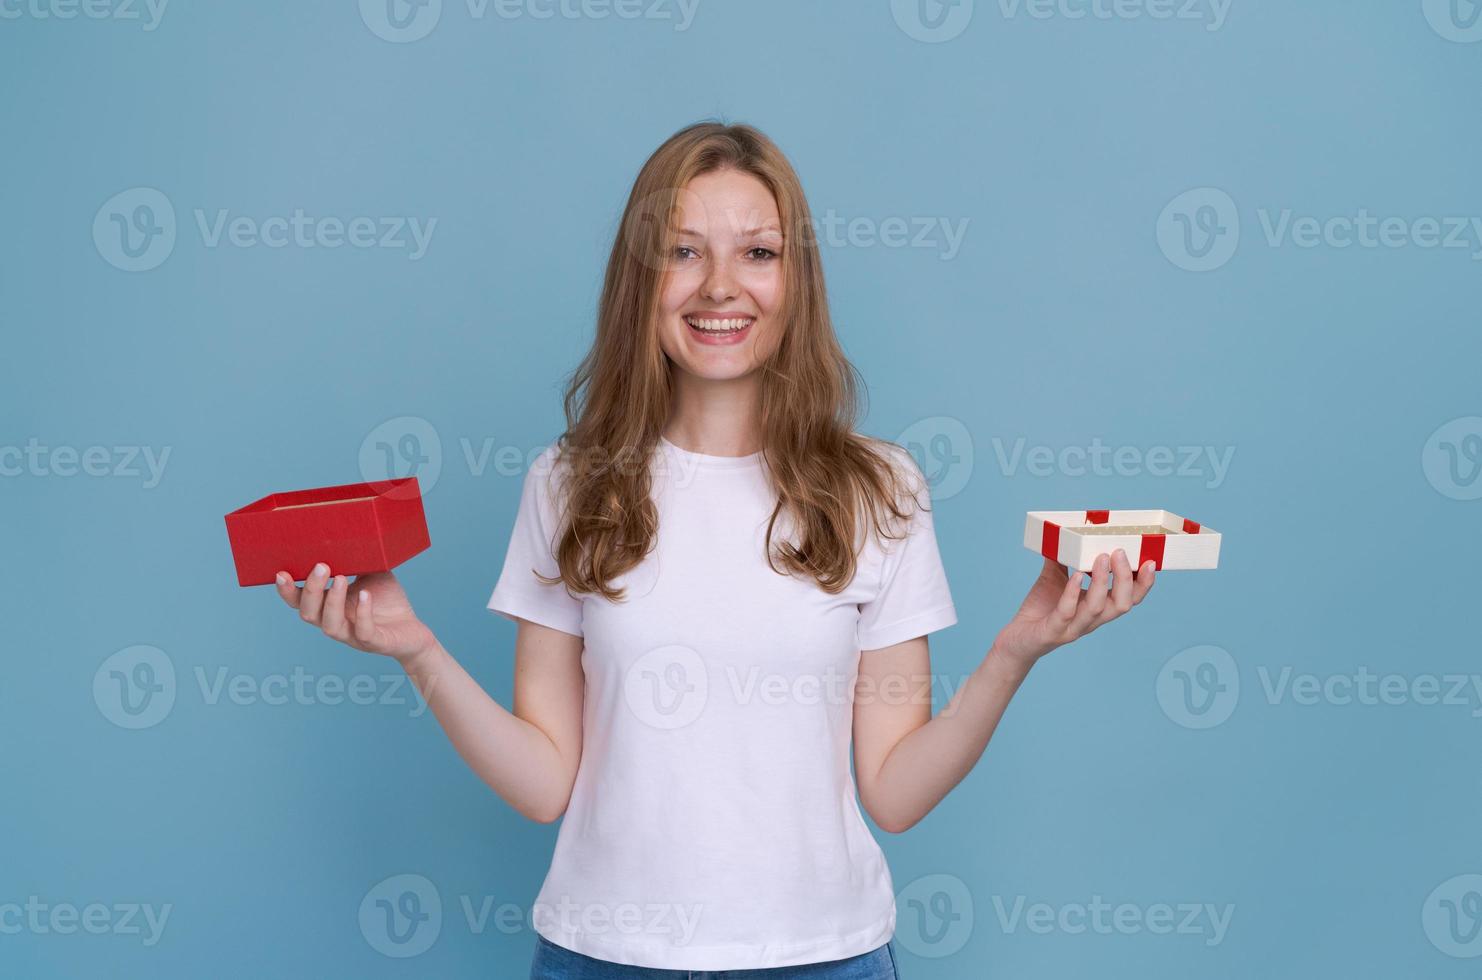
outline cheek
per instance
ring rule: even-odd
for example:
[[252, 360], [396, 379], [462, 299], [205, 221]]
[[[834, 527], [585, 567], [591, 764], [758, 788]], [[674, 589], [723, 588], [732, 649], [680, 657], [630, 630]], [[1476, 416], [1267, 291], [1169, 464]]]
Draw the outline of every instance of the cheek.
[[681, 310], [689, 301], [695, 290], [694, 276], [686, 271], [671, 271], [665, 276], [660, 289], [660, 306], [664, 313], [675, 313]]
[[783, 273], [780, 263], [774, 262], [758, 268], [747, 279], [747, 289], [756, 304], [761, 308], [761, 312], [769, 314], [777, 311], [781, 303], [783, 295]]

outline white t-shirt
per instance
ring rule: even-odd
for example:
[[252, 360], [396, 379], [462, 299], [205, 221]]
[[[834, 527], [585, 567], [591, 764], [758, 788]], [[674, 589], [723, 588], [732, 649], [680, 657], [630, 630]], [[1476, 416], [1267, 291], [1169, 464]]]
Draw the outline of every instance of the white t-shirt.
[[[561, 473], [553, 443], [527, 474], [504, 568], [487, 606], [509, 619], [522, 618], [584, 638], [583, 754], [547, 876], [531, 913], [536, 931], [553, 943], [608, 962], [674, 970], [758, 970], [839, 959], [871, 951], [894, 936], [895, 895], [884, 855], [864, 822], [850, 765], [853, 692], [861, 654], [953, 625], [957, 619], [928, 510], [916, 509], [908, 538], [882, 541], [868, 534], [853, 582], [833, 596], [812, 581], [773, 572], [765, 561], [766, 523], [774, 504], [762, 456], [724, 457], [695, 454], [662, 439], [653, 457], [653, 494], [659, 517], [656, 548], [641, 564], [613, 581], [628, 590], [619, 604], [538, 581], [531, 569], [553, 576]], [[894, 447], [922, 503], [930, 503], [925, 481], [910, 455]], [[782, 515], [776, 535], [791, 527]]]

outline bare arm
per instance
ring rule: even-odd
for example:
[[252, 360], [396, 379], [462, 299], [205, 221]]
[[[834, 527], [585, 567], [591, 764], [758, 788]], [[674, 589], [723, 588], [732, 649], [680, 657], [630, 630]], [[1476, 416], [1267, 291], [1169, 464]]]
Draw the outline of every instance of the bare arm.
[[[862, 656], [854, 712], [854, 751], [858, 786], [863, 806], [882, 829], [897, 834], [915, 825], [964, 778], [980, 758], [1006, 708], [1029, 670], [991, 652], [953, 695], [946, 707], [933, 719], [930, 659], [927, 637], [922, 636]], [[903, 692], [892, 698], [890, 690]]]
[[1142, 601], [1154, 583], [1156, 572], [1150, 561], [1134, 576], [1125, 555], [1119, 552], [1115, 560], [1098, 559], [1088, 589], [1081, 590], [1082, 572], [1070, 577], [1064, 567], [1048, 560], [1017, 614], [998, 636], [985, 657], [936, 717], [932, 718], [931, 671], [927, 637], [920, 637], [862, 655], [854, 709], [854, 744], [856, 775], [862, 804], [881, 828], [897, 834], [915, 825], [963, 779], [980, 758], [1014, 694], [1040, 657], [1120, 616]]
[[439, 643], [402, 663], [463, 760], [488, 785], [522, 815], [540, 822], [553, 822], [566, 811], [581, 755], [584, 677], [580, 663], [582, 638], [520, 619], [516, 642], [514, 711], [505, 710]]
[[362, 576], [351, 586], [343, 575], [330, 581], [330, 569], [320, 565], [300, 589], [285, 575], [278, 576], [277, 591], [304, 621], [319, 627], [327, 636], [360, 650], [394, 658], [406, 670], [460, 755], [475, 773], [517, 811], [535, 821], [552, 822], [565, 812], [581, 755], [584, 676], [580, 663], [583, 638], [520, 619], [516, 641], [514, 707], [510, 712], [492, 698], [417, 618], [399, 583], [391, 572]]

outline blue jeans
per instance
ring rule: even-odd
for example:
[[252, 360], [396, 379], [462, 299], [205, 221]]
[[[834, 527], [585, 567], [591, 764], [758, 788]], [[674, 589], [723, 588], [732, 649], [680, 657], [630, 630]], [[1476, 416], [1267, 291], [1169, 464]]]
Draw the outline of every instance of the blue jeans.
[[693, 971], [660, 969], [617, 964], [597, 959], [566, 949], [539, 935], [529, 980], [899, 980], [892, 941], [869, 952], [844, 959], [803, 965], [773, 968], [718, 971]]

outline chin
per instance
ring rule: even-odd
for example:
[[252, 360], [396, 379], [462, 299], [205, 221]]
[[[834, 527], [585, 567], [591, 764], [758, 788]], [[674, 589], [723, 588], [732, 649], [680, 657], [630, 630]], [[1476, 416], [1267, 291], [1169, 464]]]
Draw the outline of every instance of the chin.
[[674, 363], [686, 373], [700, 380], [718, 382], [738, 380], [757, 370], [749, 359], [745, 363], [729, 364], [713, 364], [678, 361]]

